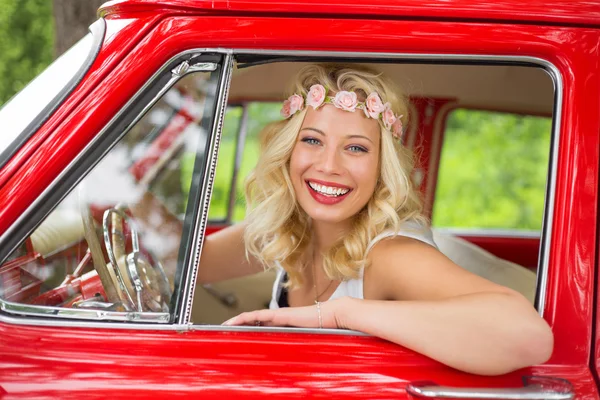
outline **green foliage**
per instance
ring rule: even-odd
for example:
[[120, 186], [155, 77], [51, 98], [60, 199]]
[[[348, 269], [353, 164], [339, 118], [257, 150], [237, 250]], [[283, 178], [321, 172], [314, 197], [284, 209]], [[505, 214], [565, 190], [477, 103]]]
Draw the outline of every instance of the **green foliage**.
[[224, 220], [227, 216], [227, 210], [229, 202], [229, 195], [234, 166], [237, 137], [242, 111], [242, 107], [228, 107], [223, 124], [223, 130], [219, 150], [219, 156], [217, 162], [217, 166], [209, 211], [209, 219], [214, 220]]
[[242, 162], [240, 169], [236, 192], [236, 205], [234, 210], [233, 221], [240, 221], [244, 219], [246, 210], [246, 206], [244, 194], [244, 187], [245, 179], [256, 164], [259, 154], [259, 134], [267, 124], [281, 119], [280, 111], [281, 107], [281, 103], [262, 103], [256, 102], [248, 104], [248, 134], [245, 145]]
[[488, 228], [537, 230], [541, 228], [550, 143], [551, 120], [546, 118], [460, 109], [454, 112], [449, 117], [443, 145], [432, 221], [434, 226], [446, 227]]
[[52, 2], [45, 0], [0, 0], [0, 77], [0, 106], [6, 102], [52, 62], [54, 50], [54, 29], [52, 13]]
[[[242, 107], [229, 107], [225, 117], [222, 140], [220, 145], [218, 162], [209, 211], [209, 219], [217, 220], [226, 218], [235, 156], [236, 139], [242, 114]], [[256, 163], [259, 152], [259, 142], [258, 137], [260, 132], [268, 123], [280, 119], [279, 111], [281, 107], [280, 103], [256, 103], [248, 104], [248, 115], [247, 134], [237, 181], [235, 196], [235, 207], [233, 213], [233, 221], [242, 221], [245, 215], [244, 181]]]

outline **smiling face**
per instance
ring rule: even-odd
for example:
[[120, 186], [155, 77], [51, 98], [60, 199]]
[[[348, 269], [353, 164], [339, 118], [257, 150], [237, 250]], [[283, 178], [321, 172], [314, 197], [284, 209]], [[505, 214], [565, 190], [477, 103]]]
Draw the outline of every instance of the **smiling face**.
[[306, 114], [290, 159], [290, 174], [297, 200], [304, 211], [316, 222], [338, 223], [347, 222], [363, 208], [373, 195], [379, 172], [380, 144], [380, 127], [377, 121], [365, 117], [362, 112], [348, 112], [326, 104], [318, 110], [308, 107]]

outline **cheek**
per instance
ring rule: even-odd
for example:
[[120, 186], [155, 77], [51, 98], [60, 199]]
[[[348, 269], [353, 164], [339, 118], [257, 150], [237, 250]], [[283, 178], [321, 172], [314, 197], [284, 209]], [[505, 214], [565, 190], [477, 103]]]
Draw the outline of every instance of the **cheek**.
[[298, 178], [312, 163], [308, 153], [297, 146], [296, 146], [292, 152], [290, 160], [290, 173], [293, 180]]
[[376, 159], [366, 160], [364, 163], [356, 164], [355, 174], [356, 178], [364, 188], [370, 191], [374, 190], [379, 174], [379, 168], [378, 163]]

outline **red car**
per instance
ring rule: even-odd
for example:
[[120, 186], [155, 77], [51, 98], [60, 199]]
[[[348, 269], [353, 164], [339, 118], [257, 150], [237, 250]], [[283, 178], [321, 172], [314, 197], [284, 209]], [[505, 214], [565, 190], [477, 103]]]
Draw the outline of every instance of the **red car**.
[[[0, 391], [4, 398], [118, 398], [163, 397], [245, 398], [435, 398], [542, 399], [599, 398], [598, 281], [598, 192], [600, 133], [600, 3], [592, 1], [375, 0], [326, 3], [309, 0], [272, 1], [118, 0], [104, 4], [88, 34], [0, 110]], [[525, 294], [552, 328], [556, 342], [549, 362], [500, 376], [479, 376], [461, 372], [387, 341], [352, 331], [256, 327], [224, 327], [219, 324], [240, 312], [268, 307], [273, 272], [211, 284], [195, 284], [204, 237], [244, 217], [243, 180], [256, 161], [259, 130], [277, 118], [286, 83], [305, 63], [317, 61], [367, 63], [395, 80], [411, 99], [411, 122], [403, 141], [420, 155], [413, 182], [421, 189], [440, 250], [464, 268]]]

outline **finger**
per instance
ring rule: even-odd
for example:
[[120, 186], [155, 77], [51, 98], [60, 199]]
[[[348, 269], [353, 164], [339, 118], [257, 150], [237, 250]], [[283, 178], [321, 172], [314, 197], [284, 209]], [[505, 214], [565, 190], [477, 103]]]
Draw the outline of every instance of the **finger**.
[[271, 310], [265, 309], [267, 310], [261, 310], [250, 312], [243, 313], [224, 322], [222, 325], [229, 326], [250, 325], [254, 325], [258, 322], [266, 326], [271, 326], [272, 322], [273, 314]]

